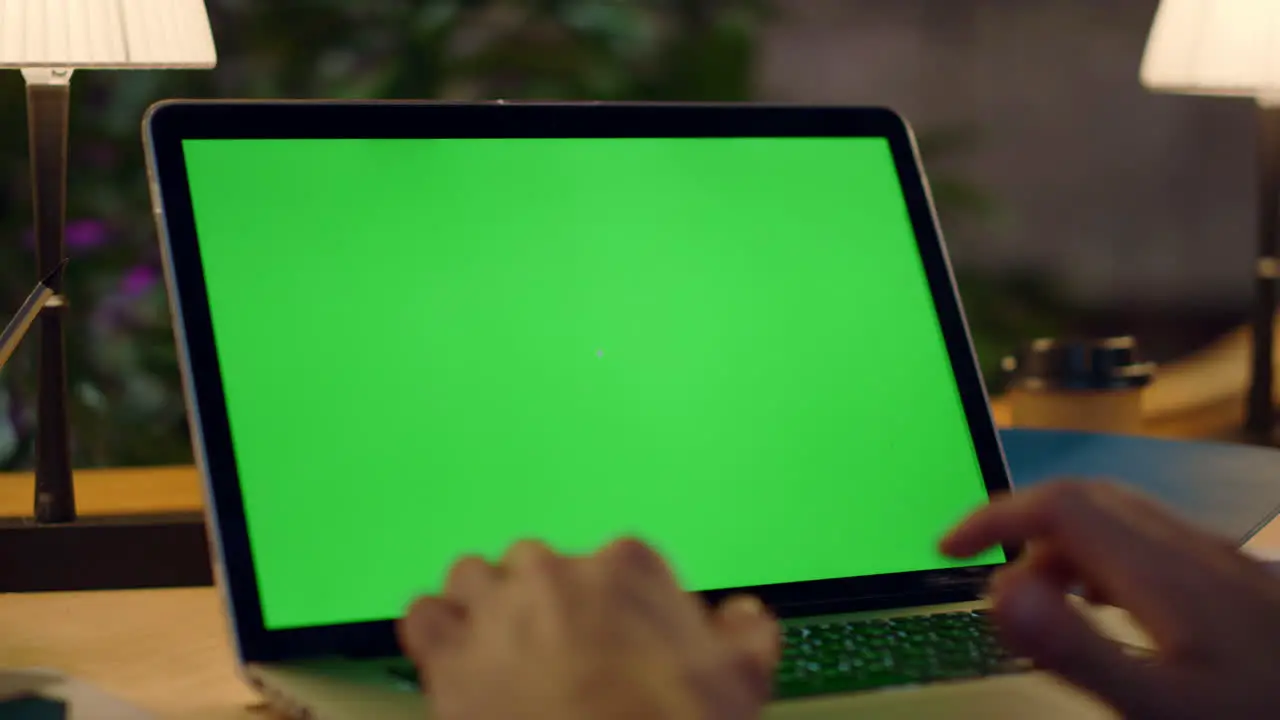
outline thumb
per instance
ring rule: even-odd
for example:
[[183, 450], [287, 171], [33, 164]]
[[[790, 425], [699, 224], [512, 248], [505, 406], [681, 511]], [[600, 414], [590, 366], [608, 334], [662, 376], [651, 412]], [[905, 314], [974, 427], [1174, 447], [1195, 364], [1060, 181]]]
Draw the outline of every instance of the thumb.
[[1014, 652], [1031, 658], [1036, 665], [1095, 695], [1122, 712], [1125, 716], [1144, 715], [1143, 708], [1154, 699], [1167, 695], [1168, 688], [1158, 688], [1159, 665], [1127, 655], [1120, 645], [1100, 635], [1070, 602], [1059, 586], [1024, 567], [1011, 567], [1002, 574], [992, 588], [995, 616], [1005, 640]]
[[748, 596], [734, 596], [722, 603], [713, 614], [714, 628], [746, 666], [753, 682], [762, 688], [763, 694], [767, 695], [772, 691], [773, 675], [781, 655], [781, 635], [777, 621], [758, 599]]

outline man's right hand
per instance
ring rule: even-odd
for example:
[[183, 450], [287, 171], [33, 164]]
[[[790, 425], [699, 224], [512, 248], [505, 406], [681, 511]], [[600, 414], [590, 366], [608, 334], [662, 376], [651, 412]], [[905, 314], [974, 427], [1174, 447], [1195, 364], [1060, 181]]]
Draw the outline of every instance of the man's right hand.
[[[995, 616], [1008, 644], [1046, 669], [1101, 698], [1129, 718], [1178, 719], [1280, 717], [1280, 580], [1262, 565], [1240, 554], [1234, 546], [1186, 524], [1153, 502], [1117, 486], [1087, 482], [1063, 482], [1004, 497], [970, 516], [943, 540], [942, 550], [953, 557], [969, 557], [998, 544], [1026, 545], [1019, 558], [994, 576], [991, 588]], [[1125, 609], [1153, 640], [1157, 650], [1153, 658], [1135, 658], [1096, 632], [1068, 599], [1069, 590], [1082, 587], [1088, 597]]]

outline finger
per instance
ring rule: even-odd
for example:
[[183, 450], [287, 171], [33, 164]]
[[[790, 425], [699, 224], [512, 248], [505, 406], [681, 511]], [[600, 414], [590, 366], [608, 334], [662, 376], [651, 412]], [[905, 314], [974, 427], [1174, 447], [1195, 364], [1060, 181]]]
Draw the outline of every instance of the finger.
[[1184, 565], [1199, 552], [1197, 546], [1181, 547], [1180, 533], [1190, 532], [1188, 526], [1125, 490], [1096, 483], [1055, 483], [1001, 499], [972, 515], [942, 541], [941, 550], [952, 556], [969, 556], [996, 544], [1017, 545], [1037, 540], [1051, 546], [1084, 582], [1130, 612], [1162, 641], [1182, 643], [1190, 630], [1185, 619], [1202, 611], [1204, 588], [1196, 587], [1194, 572], [1188, 576]]
[[[1073, 593], [1093, 604], [1110, 604], [1107, 594], [1086, 580], [1064, 555], [1055, 549], [1053, 545], [1041, 540], [1029, 542], [1013, 566], [1031, 566], [1027, 569], [1034, 572], [1064, 592]], [[1008, 568], [1003, 568], [995, 573], [992, 581], [994, 585]]]
[[415, 601], [396, 626], [399, 642], [405, 654], [419, 669], [420, 679], [425, 683], [432, 660], [459, 647], [464, 640], [466, 629], [465, 612], [453, 602], [437, 597], [424, 597]]
[[1080, 503], [1074, 497], [1085, 493], [1076, 484], [1054, 483], [1011, 495], [1004, 495], [973, 513], [945, 535], [940, 544], [941, 551], [952, 557], [970, 557], [997, 545], [1017, 545], [1047, 534], [1051, 526], [1051, 514], [1063, 512], [1062, 505]]
[[673, 637], [684, 637], [705, 630], [707, 619], [706, 607], [700, 598], [682, 590], [670, 566], [657, 551], [647, 544], [636, 539], [626, 538], [611, 543], [589, 560], [592, 575], [612, 589], [619, 601], [628, 603], [633, 609], [661, 619], [657, 625]]
[[445, 581], [444, 597], [464, 607], [471, 605], [491, 593], [499, 582], [500, 574], [494, 566], [479, 556], [467, 556], [460, 559], [452, 566]]
[[[1113, 540], [1118, 531], [1128, 531], [1186, 549], [1203, 549], [1209, 547], [1235, 550], [1233, 546], [1178, 517], [1172, 511], [1148, 497], [1120, 485], [1096, 481], [1066, 480], [1046, 484], [1013, 495], [1005, 494], [974, 513], [947, 534], [941, 542], [942, 552], [957, 557], [968, 557], [999, 544], [1016, 545], [1046, 531], [1074, 529], [1084, 534]], [[1099, 526], [1067, 525], [1065, 521], [1087, 519], [1100, 520]]]
[[561, 559], [546, 543], [536, 540], [523, 540], [512, 544], [500, 562], [501, 567], [508, 572], [523, 574], [540, 574], [544, 575], [557, 572]]
[[766, 697], [772, 692], [773, 678], [781, 653], [781, 631], [775, 618], [758, 599], [750, 596], [735, 596], [724, 601], [712, 614], [713, 626], [740, 661], [753, 687], [757, 689], [761, 697]]
[[1017, 653], [1031, 658], [1037, 665], [1098, 696], [1121, 711], [1124, 716], [1149, 716], [1142, 711], [1144, 704], [1167, 695], [1168, 684], [1160, 679], [1161, 667], [1153, 663], [1145, 663], [1126, 654], [1119, 645], [1099, 635], [1070, 604], [1062, 592], [1026, 566], [1005, 573], [997, 587], [994, 608], [996, 620], [1007, 644]]
[[658, 581], [668, 584], [676, 584], [674, 574], [666, 561], [658, 552], [645, 542], [634, 538], [623, 538], [610, 543], [597, 554], [597, 558], [606, 566], [614, 568], [623, 572], [645, 578], [649, 582]]

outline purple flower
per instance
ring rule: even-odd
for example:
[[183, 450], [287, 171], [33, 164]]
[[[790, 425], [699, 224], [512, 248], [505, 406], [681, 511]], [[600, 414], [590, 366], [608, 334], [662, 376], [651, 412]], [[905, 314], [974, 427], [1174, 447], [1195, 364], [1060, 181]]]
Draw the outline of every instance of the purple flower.
[[105, 224], [100, 221], [90, 220], [79, 220], [67, 224], [65, 237], [68, 250], [79, 250], [95, 248], [107, 243], [109, 239], [109, 232]]
[[120, 286], [121, 294], [129, 298], [136, 298], [145, 294], [152, 290], [159, 283], [159, 274], [157, 269], [149, 265], [140, 265], [129, 270], [122, 279]]
[[[105, 223], [95, 220], [78, 220], [67, 223], [65, 230], [65, 241], [68, 251], [76, 251], [93, 249], [106, 244], [109, 240], [109, 231]], [[29, 248], [33, 248], [35, 244], [34, 229], [27, 229], [23, 235], [23, 244]]]

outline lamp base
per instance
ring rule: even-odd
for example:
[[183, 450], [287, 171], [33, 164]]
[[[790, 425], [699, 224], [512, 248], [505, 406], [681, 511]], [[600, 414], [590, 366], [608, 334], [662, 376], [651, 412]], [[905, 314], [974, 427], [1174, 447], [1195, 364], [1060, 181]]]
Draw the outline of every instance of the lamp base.
[[1258, 229], [1254, 303], [1252, 314], [1252, 348], [1251, 381], [1246, 408], [1245, 434], [1256, 442], [1274, 444], [1276, 428], [1276, 412], [1274, 396], [1274, 377], [1275, 319], [1278, 299], [1277, 282], [1280, 278], [1280, 107], [1260, 104], [1258, 114], [1259, 122]]
[[214, 580], [204, 519], [200, 513], [84, 517], [72, 523], [40, 524], [25, 518], [0, 518], [0, 592], [44, 592], [210, 586]]
[[1224, 432], [1216, 432], [1211, 435], [1199, 439], [1220, 442], [1266, 447], [1280, 448], [1280, 429], [1274, 429], [1269, 433], [1244, 427]]

